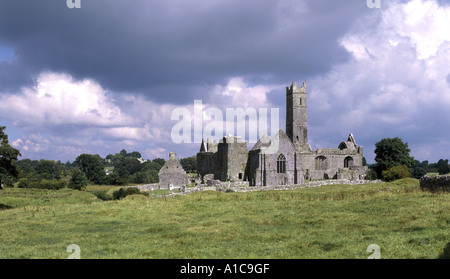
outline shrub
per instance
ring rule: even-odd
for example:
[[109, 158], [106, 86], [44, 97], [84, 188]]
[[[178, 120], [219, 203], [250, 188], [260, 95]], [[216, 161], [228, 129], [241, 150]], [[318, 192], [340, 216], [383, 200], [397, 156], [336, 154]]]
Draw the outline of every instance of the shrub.
[[113, 198], [114, 200], [118, 200], [123, 198], [126, 197], [125, 189], [124, 188], [120, 188], [118, 191], [114, 191], [113, 194]]
[[105, 201], [112, 200], [113, 198], [113, 197], [107, 194], [106, 191], [92, 191], [91, 193], [95, 195], [98, 199]]
[[32, 181], [26, 178], [21, 178], [20, 180], [19, 178], [18, 188], [35, 188], [31, 186], [33, 182]]
[[38, 188], [42, 189], [55, 190], [59, 190], [66, 187], [66, 182], [63, 180], [48, 180], [44, 179], [40, 182], [39, 183]]
[[53, 180], [43, 179], [40, 181], [35, 180], [26, 178], [23, 178], [19, 180], [18, 188], [35, 188], [42, 189], [55, 190], [59, 190], [66, 187], [67, 185], [66, 181], [62, 180]]
[[400, 166], [396, 166], [383, 171], [382, 174], [383, 179], [386, 181], [392, 181], [404, 178], [410, 177], [411, 175], [406, 165], [402, 165]]
[[65, 180], [59, 179], [61, 180], [54, 181], [54, 184], [58, 190], [64, 188], [68, 187], [67, 186], [67, 182]]
[[113, 192], [113, 199], [116, 200], [124, 198], [128, 196], [135, 195], [139, 195], [148, 196], [148, 193], [139, 192], [141, 191], [137, 188], [133, 187], [130, 187], [125, 189], [123, 188], [121, 188], [117, 191]]
[[130, 187], [131, 188], [127, 188], [125, 191], [125, 195], [127, 196], [135, 194], [140, 194], [140, 190], [138, 188]]
[[373, 169], [371, 168], [367, 171], [365, 179], [368, 180], [374, 180], [378, 179], [378, 177], [376, 171]]

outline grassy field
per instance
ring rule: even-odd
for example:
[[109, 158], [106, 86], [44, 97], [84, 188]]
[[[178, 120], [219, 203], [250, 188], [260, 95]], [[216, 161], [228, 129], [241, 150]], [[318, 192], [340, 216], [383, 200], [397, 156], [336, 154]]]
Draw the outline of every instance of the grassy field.
[[[288, 191], [275, 191], [244, 193], [199, 192], [190, 195], [171, 198], [150, 198], [140, 195], [131, 196], [119, 201], [101, 201], [89, 191], [82, 192], [66, 189], [57, 191], [24, 189], [6, 189], [0, 192], [0, 258], [50, 258], [65, 259], [71, 254], [65, 251], [70, 244], [77, 244], [81, 250], [81, 258], [229, 258], [268, 258], [272, 259], [335, 258], [366, 259], [370, 254], [366, 252], [368, 245], [375, 244], [381, 248], [381, 258], [437, 258], [450, 241], [450, 197], [448, 193], [434, 194], [421, 191], [416, 179], [406, 179], [395, 182], [366, 185], [336, 185]], [[87, 188], [92, 191], [103, 191], [101, 188]]]

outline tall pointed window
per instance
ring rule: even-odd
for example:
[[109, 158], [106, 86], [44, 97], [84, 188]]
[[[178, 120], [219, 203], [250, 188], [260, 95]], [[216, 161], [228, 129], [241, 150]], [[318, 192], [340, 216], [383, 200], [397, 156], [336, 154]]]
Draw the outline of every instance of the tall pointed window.
[[346, 157], [344, 161], [344, 168], [349, 168], [353, 166], [353, 158], [349, 156], [350, 157]]
[[318, 170], [326, 170], [328, 169], [328, 165], [327, 158], [323, 156], [320, 156], [315, 159], [315, 169]]
[[286, 159], [284, 155], [282, 154], [280, 154], [277, 160], [277, 173], [286, 173]]

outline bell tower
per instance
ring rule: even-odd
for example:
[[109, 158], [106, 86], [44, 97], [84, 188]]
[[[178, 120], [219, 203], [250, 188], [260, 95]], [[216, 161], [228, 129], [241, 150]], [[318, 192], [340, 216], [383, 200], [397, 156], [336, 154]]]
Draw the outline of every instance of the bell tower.
[[286, 133], [293, 143], [295, 147], [305, 151], [310, 149], [308, 142], [307, 129], [307, 85], [305, 81], [300, 89], [294, 81], [291, 86], [286, 88]]

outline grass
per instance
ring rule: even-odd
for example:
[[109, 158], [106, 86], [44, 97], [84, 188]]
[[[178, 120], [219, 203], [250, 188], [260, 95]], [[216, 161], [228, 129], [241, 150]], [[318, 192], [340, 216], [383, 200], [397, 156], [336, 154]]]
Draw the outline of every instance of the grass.
[[450, 199], [448, 193], [436, 194], [421, 192], [417, 179], [405, 179], [396, 182], [362, 185], [334, 185], [288, 191], [275, 191], [244, 193], [197, 192], [190, 195], [170, 198], [148, 198], [141, 195], [131, 196], [119, 201], [101, 201], [88, 191], [82, 192], [67, 189], [56, 191], [25, 189], [6, 189], [0, 192], [0, 258], [68, 258], [66, 248], [71, 244], [80, 245], [82, 258], [274, 258], [349, 258], [364, 259], [371, 255], [365, 251], [370, 244], [377, 244], [381, 249], [381, 258], [437, 258], [450, 241]]

